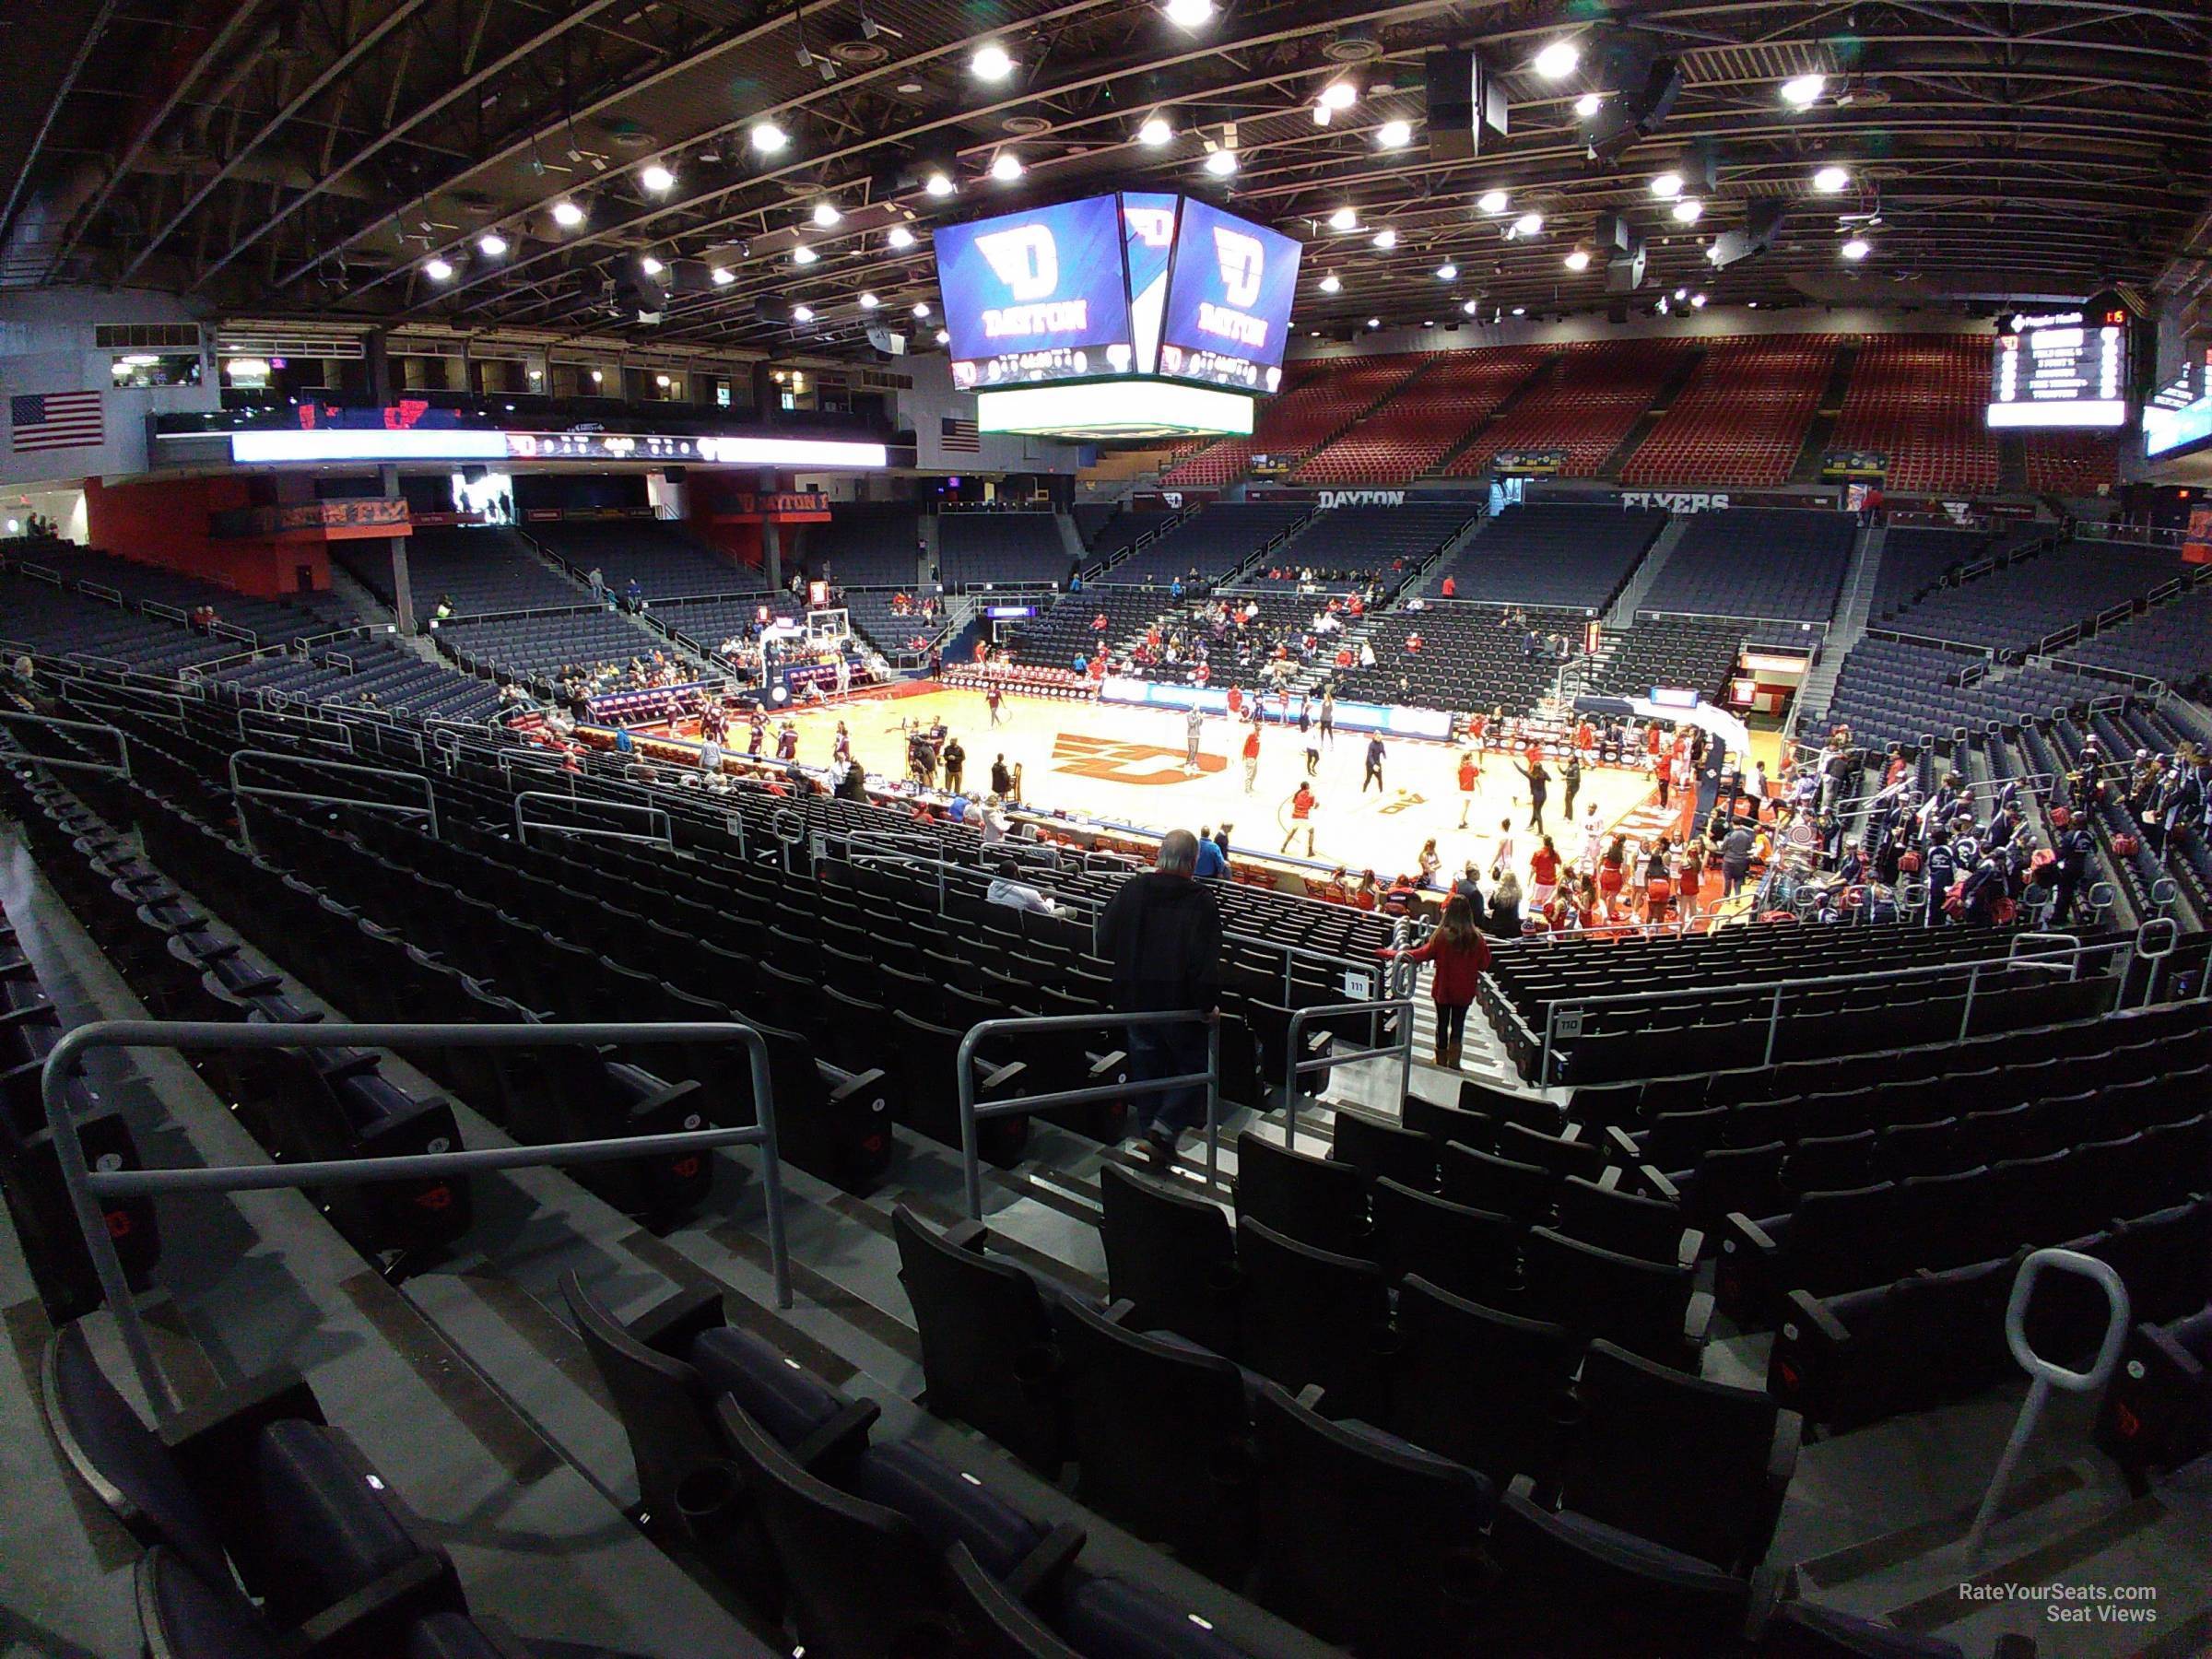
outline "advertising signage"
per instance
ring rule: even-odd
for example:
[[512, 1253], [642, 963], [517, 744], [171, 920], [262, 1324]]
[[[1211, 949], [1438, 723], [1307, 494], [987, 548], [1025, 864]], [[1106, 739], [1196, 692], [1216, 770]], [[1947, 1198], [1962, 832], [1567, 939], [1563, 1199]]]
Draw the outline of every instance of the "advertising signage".
[[956, 384], [964, 388], [1128, 372], [1134, 366], [1118, 198], [1107, 194], [938, 229], [934, 235]]

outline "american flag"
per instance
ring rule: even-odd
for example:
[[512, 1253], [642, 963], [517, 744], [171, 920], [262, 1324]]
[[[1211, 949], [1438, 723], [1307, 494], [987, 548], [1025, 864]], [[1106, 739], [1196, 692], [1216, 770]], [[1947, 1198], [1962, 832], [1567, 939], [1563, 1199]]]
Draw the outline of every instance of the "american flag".
[[105, 441], [101, 396], [98, 391], [17, 394], [9, 399], [12, 450], [17, 453], [97, 446]]
[[977, 422], [972, 418], [944, 417], [941, 421], [941, 449], [947, 453], [980, 453], [980, 440]]

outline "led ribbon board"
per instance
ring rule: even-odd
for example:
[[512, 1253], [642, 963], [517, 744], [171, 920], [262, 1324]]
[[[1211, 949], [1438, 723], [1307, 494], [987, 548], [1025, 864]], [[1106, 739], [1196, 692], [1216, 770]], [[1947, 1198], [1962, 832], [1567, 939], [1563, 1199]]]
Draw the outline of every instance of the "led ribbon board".
[[933, 233], [955, 382], [962, 390], [1131, 372], [1135, 365], [1124, 264], [1119, 198], [1107, 194], [942, 229]]
[[1183, 200], [1169, 277], [1161, 337], [1160, 373], [1254, 393], [1273, 392], [1278, 384], [1301, 250], [1296, 241], [1195, 200]]

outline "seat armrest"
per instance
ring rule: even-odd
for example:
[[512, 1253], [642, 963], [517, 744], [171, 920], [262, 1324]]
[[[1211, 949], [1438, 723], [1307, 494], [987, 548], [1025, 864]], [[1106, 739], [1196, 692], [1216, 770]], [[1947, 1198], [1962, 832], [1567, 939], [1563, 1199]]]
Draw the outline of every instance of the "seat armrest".
[[[631, 1114], [640, 1116], [654, 1112], [688, 1096], [700, 1091], [702, 1087], [696, 1079], [684, 1079], [664, 1086], [646, 1094], [630, 1108]], [[615, 1051], [611, 1046], [601, 1051], [603, 1057], [611, 1057]]]
[[1127, 1063], [1126, 1051], [1116, 1049], [1093, 1057], [1087, 1075], [1093, 1079], [1110, 1077], [1120, 1071]]
[[1804, 1418], [1794, 1410], [1784, 1409], [1777, 1413], [1775, 1428], [1765, 1472], [1766, 1485], [1772, 1507], [1777, 1514], [1796, 1466], [1803, 1438]]
[[987, 1246], [990, 1236], [987, 1227], [978, 1219], [963, 1218], [946, 1230], [943, 1236], [944, 1241], [949, 1247], [982, 1253]]
[[1681, 1194], [1678, 1186], [1655, 1167], [1647, 1163], [1631, 1166], [1630, 1172], [1643, 1195], [1665, 1202], [1679, 1203]]
[[239, 1470], [251, 1465], [251, 1447], [264, 1428], [279, 1421], [300, 1419], [320, 1424], [326, 1421], [311, 1385], [296, 1371], [279, 1369], [224, 1388], [197, 1406], [165, 1421], [160, 1439], [194, 1483], [204, 1476], [220, 1484], [237, 1479]]
[[1620, 1189], [1623, 1177], [1621, 1167], [1616, 1164], [1608, 1163], [1602, 1171], [1595, 1184], [1600, 1191], [1613, 1192]]
[[1296, 1397], [1298, 1405], [1318, 1412], [1324, 1392], [1322, 1384], [1309, 1383], [1300, 1388]]
[[1774, 1240], [1743, 1212], [1730, 1212], [1724, 1218], [1720, 1230], [1714, 1288], [1719, 1306], [1740, 1325], [1758, 1329], [1768, 1317], [1772, 1291], [1772, 1265], [1780, 1248]]
[[1686, 1347], [1693, 1354], [1702, 1349], [1709, 1338], [1715, 1310], [1714, 1297], [1709, 1292], [1694, 1292], [1686, 1303], [1682, 1334]]
[[669, 1357], [686, 1360], [693, 1340], [705, 1332], [726, 1324], [722, 1290], [716, 1287], [702, 1287], [688, 1290], [678, 1290], [626, 1325], [628, 1334], [641, 1344]]
[[437, 1556], [418, 1556], [301, 1622], [287, 1645], [299, 1659], [384, 1659], [405, 1649], [407, 1630], [421, 1618], [453, 1605], [450, 1565]]
[[877, 1088], [883, 1083], [885, 1074], [881, 1068], [873, 1068], [851, 1076], [830, 1091], [829, 1100], [832, 1104], [840, 1103]]
[[978, 1079], [979, 1090], [985, 1093], [997, 1091], [1028, 1070], [1027, 1062], [1016, 1061], [994, 1067], [980, 1059], [977, 1063], [980, 1075]]
[[1083, 1529], [1064, 1522], [1055, 1525], [1007, 1575], [1003, 1585], [1007, 1594], [1028, 1606], [1051, 1588], [1080, 1552], [1087, 1539]]
[[880, 1416], [880, 1407], [875, 1400], [853, 1400], [790, 1449], [790, 1455], [803, 1467], [814, 1470], [825, 1460], [865, 1448], [872, 1427]]
[[1677, 1265], [1687, 1269], [1694, 1267], [1703, 1251], [1705, 1240], [1703, 1232], [1695, 1229], [1684, 1229], [1677, 1242], [1676, 1260]]
[[1106, 1323], [1117, 1325], [1124, 1325], [1135, 1311], [1135, 1305], [1132, 1299], [1123, 1298], [1113, 1301], [1101, 1311], [1101, 1317]]
[[1848, 1330], [1821, 1301], [1801, 1288], [1789, 1291], [1782, 1311], [1770, 1356], [1766, 1386], [1771, 1396], [1816, 1423], [1826, 1422], [1832, 1413], [1828, 1394], [1850, 1353], [1853, 1339]]

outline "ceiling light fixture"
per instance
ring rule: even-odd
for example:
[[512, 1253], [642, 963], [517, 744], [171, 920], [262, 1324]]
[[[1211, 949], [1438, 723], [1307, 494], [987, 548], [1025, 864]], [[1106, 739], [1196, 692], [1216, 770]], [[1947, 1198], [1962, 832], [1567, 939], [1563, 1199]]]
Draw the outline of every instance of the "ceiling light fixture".
[[798, 244], [793, 249], [792, 257], [794, 264], [802, 266], [810, 265], [818, 262], [819, 255], [813, 248], [805, 244]]
[[727, 286], [735, 280], [735, 273], [725, 267], [713, 267], [711, 271], [711, 278], [716, 287]]
[[1412, 130], [1410, 123], [1401, 119], [1394, 119], [1384, 123], [1376, 132], [1376, 142], [1384, 148], [1403, 148], [1411, 142]]
[[1514, 223], [1512, 229], [1520, 236], [1532, 237], [1541, 232], [1545, 221], [1541, 213], [1531, 211], [1522, 215]]
[[1496, 215], [1503, 212], [1510, 204], [1510, 197], [1504, 190], [1494, 188], [1484, 193], [1477, 198], [1477, 206], [1480, 211], [1487, 215]]
[[1701, 200], [1693, 196], [1683, 196], [1675, 202], [1671, 214], [1677, 221], [1688, 224], [1695, 224], [1700, 218], [1703, 210]]
[[1841, 256], [1847, 261], [1855, 263], [1864, 260], [1871, 253], [1871, 244], [1862, 238], [1854, 237], [1842, 244], [1839, 250]]
[[1792, 78], [1783, 83], [1780, 88], [1780, 96], [1785, 103], [1798, 109], [1807, 108], [1820, 97], [1826, 87], [1825, 76], [1818, 73], [1808, 73]]
[[1318, 286], [1323, 292], [1332, 294], [1339, 292], [1342, 288], [1341, 278], [1334, 273], [1328, 273], [1322, 277]]
[[1384, 227], [1374, 233], [1371, 241], [1373, 246], [1379, 250], [1386, 252], [1393, 250], [1397, 245], [1398, 236], [1394, 228]]
[[1204, 165], [1206, 172], [1218, 177], [1226, 177], [1234, 173], [1239, 166], [1235, 152], [1226, 149], [1217, 149], [1206, 157]]
[[1331, 216], [1327, 221], [1333, 231], [1348, 232], [1358, 229], [1358, 217], [1354, 208], [1348, 206], [1338, 207]]
[[1812, 177], [1813, 188], [1823, 194], [1838, 194], [1850, 184], [1850, 175], [1844, 168], [1833, 164], [1820, 168]]
[[932, 197], [940, 199], [948, 197], [955, 194], [956, 187], [949, 176], [941, 171], [931, 171], [924, 181], [925, 193]]
[[665, 166], [655, 161], [647, 165], [641, 171], [639, 177], [640, 183], [648, 191], [656, 194], [663, 194], [673, 188], [677, 176]]
[[754, 124], [750, 132], [750, 143], [755, 150], [763, 155], [773, 155], [782, 151], [788, 145], [788, 137], [785, 132], [772, 122], [761, 121]]
[[1011, 182], [1018, 180], [1022, 176], [1024, 170], [1019, 159], [1010, 150], [1001, 150], [994, 159], [990, 167], [990, 174], [995, 180], [1003, 183]]
[[1663, 200], [1671, 200], [1680, 194], [1684, 186], [1684, 182], [1680, 173], [1670, 170], [1653, 176], [1648, 183], [1651, 195]]
[[641, 258], [641, 268], [645, 275], [656, 276], [663, 274], [665, 267], [658, 259], [651, 255], [645, 255]]
[[814, 320], [814, 313], [810, 307], [803, 304], [794, 306], [791, 314], [794, 322], [801, 324], [808, 323]]
[[586, 216], [582, 208], [571, 201], [562, 200], [555, 203], [549, 211], [553, 219], [560, 227], [572, 229], [582, 224]]
[[1693, 309], [1701, 309], [1707, 304], [1707, 297], [1703, 292], [1700, 291], [1691, 296], [1689, 302]]
[[916, 240], [913, 231], [905, 225], [894, 225], [887, 234], [887, 241], [891, 249], [902, 251], [912, 247]]
[[454, 275], [454, 267], [446, 260], [441, 257], [433, 256], [426, 262], [422, 267], [424, 274], [433, 280], [441, 282], [449, 279]]
[[1532, 65], [1537, 74], [1547, 79], [1558, 80], [1572, 73], [1580, 63], [1580, 48], [1573, 41], [1564, 39], [1548, 43], [1535, 56]]
[[1449, 282], [1456, 279], [1459, 268], [1453, 264], [1448, 262], [1436, 268], [1435, 276], [1440, 280]]
[[817, 227], [827, 229], [837, 226], [843, 217], [841, 210], [831, 202], [824, 200], [817, 203], [811, 213], [812, 221]]
[[496, 231], [488, 231], [478, 238], [477, 246], [486, 257], [498, 258], [508, 253], [510, 244], [504, 237]]
[[1473, 300], [1469, 300], [1463, 302], [1462, 309], [1465, 313], [1471, 316], [1477, 313], [1479, 307], [1479, 301]]
[[1382, 323], [1378, 317], [1371, 317], [1367, 322], [1367, 325], [1371, 329], [1379, 328]]
[[940, 346], [948, 346], [951, 337], [947, 330], [940, 329], [935, 332], [935, 343]]
[[1523, 306], [1516, 306], [1512, 309], [1512, 315], [1517, 318], [1526, 316], [1526, 308]]
[[994, 41], [983, 44], [972, 55], [970, 65], [971, 73], [981, 79], [994, 82], [1006, 79], [1013, 72], [1016, 65], [1004, 47]]
[[1586, 121], [1592, 119], [1599, 112], [1604, 101], [1601, 93], [1588, 92], [1577, 99], [1574, 108], [1577, 118]]
[[1167, 20], [1187, 29], [1200, 27], [1212, 19], [1216, 10], [1214, 0], [1166, 0], [1161, 9]]
[[1591, 256], [1587, 251], [1578, 247], [1569, 252], [1564, 258], [1564, 265], [1568, 270], [1575, 272], [1585, 270], [1591, 263]]
[[1138, 129], [1136, 136], [1139, 143], [1148, 147], [1161, 147], [1170, 143], [1173, 136], [1173, 129], [1162, 116], [1155, 114], [1148, 117]]
[[865, 311], [875, 311], [880, 303], [877, 297], [872, 292], [865, 291], [858, 296], [858, 306]]
[[926, 319], [931, 313], [931, 308], [926, 301], [917, 301], [911, 308], [912, 315], [918, 319]]
[[1330, 83], [1321, 90], [1317, 101], [1322, 107], [1334, 111], [1347, 109], [1358, 100], [1358, 90], [1349, 81], [1338, 80]]

